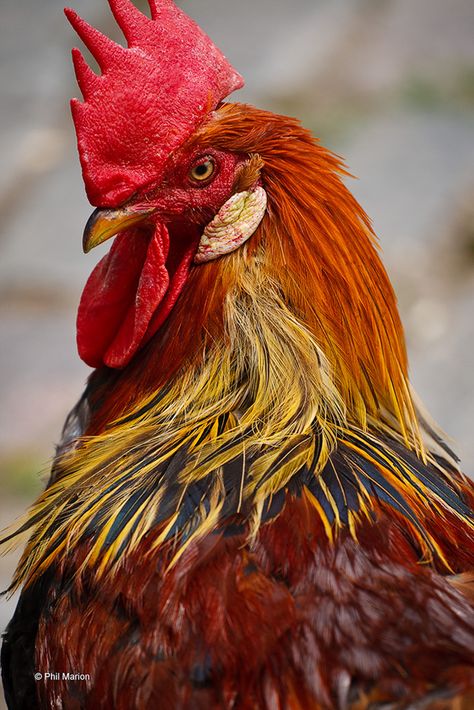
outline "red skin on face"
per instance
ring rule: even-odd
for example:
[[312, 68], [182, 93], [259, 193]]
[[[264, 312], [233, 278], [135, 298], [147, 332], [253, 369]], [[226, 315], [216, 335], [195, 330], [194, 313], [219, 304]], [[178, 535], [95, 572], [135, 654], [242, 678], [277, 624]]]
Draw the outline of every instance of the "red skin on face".
[[[130, 229], [118, 236], [109, 252], [99, 263], [90, 276], [82, 296], [77, 319], [77, 337], [79, 353], [82, 359], [93, 368], [104, 364], [114, 368], [124, 368], [140, 347], [154, 335], [169, 315], [185, 284], [205, 225], [231, 195], [239, 159], [233, 154], [196, 148], [191, 151], [178, 153], [169, 163], [161, 186], [135, 197], [132, 203], [136, 206], [156, 207], [157, 211], [151, 218], [149, 225]], [[193, 166], [211, 157], [216, 168], [210, 183], [201, 186], [191, 181], [190, 174]]]
[[[72, 25], [98, 62], [102, 73], [99, 77], [89, 67], [78, 49], [72, 51], [78, 83], [84, 97], [84, 102], [73, 99], [71, 103], [86, 190], [91, 203], [98, 207], [114, 208], [126, 204], [156, 206], [155, 224], [146, 229], [134, 229], [121, 236], [90, 276], [82, 297], [78, 317], [78, 346], [81, 357], [91, 366], [125, 367], [142, 344], [148, 340], [165, 320], [184, 286], [198, 242], [196, 226], [204, 227], [231, 194], [237, 158], [222, 154], [216, 162], [217, 170], [210, 185], [191, 185], [188, 177], [192, 163], [200, 158], [197, 148], [182, 152], [182, 147], [225, 97], [243, 85], [243, 80], [205, 33], [170, 0], [150, 0], [151, 19], [142, 13], [128, 0], [109, 0], [112, 11], [127, 40], [127, 49], [115, 43], [85, 22], [72, 10], [65, 11]], [[169, 232], [176, 221], [180, 226], [178, 244], [169, 245]]]

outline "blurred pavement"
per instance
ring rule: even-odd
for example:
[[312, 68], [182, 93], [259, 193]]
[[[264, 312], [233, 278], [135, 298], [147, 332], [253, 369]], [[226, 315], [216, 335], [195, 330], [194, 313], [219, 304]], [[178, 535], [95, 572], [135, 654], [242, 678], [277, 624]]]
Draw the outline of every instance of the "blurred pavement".
[[[474, 472], [474, 378], [473, 374], [474, 318], [474, 9], [471, 0], [301, 0], [241, 0], [232, 3], [219, 0], [185, 0], [180, 4], [199, 21], [247, 79], [247, 87], [234, 98], [300, 117], [330, 148], [343, 155], [352, 173], [360, 178], [349, 185], [373, 219], [384, 253], [384, 261], [396, 287], [408, 338], [413, 384], [436, 420], [453, 438], [467, 472]], [[82, 255], [80, 235], [91, 210], [84, 195], [66, 99], [76, 94], [68, 50], [77, 42], [62, 15], [60, 0], [1, 0], [0, 51], [1, 117], [0, 150], [3, 166], [0, 176], [0, 479], [0, 527], [11, 521], [36, 495], [67, 412], [81, 392], [88, 370], [77, 358], [74, 336], [75, 311], [83, 284], [100, 254]], [[104, 0], [73, 0], [74, 7], [91, 22], [118, 38]], [[0, 561], [0, 586], [6, 586], [15, 556]], [[10, 616], [12, 605], [0, 604], [0, 628]]]

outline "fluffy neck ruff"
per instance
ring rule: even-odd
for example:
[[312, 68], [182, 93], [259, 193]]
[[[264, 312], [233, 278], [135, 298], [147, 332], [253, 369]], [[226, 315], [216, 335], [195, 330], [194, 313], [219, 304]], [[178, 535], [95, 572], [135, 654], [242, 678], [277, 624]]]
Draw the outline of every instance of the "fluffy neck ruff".
[[87, 549], [81, 569], [97, 577], [113, 571], [123, 555], [133, 554], [148, 537], [147, 553], [163, 549], [174, 565], [191, 542], [231, 522], [237, 531], [254, 538], [262, 524], [272, 521], [282, 511], [286, 495], [303, 495], [314, 515], [319, 517], [330, 543], [343, 529], [357, 539], [358, 522], [368, 518], [373, 521], [390, 509], [425, 561], [435, 560], [449, 570], [449, 529], [454, 525], [467, 530], [472, 524], [462, 493], [462, 482], [440, 461], [428, 454], [426, 464], [404, 446], [402, 433], [373, 418], [365, 428], [355, 424], [335, 384], [331, 367], [313, 335], [288, 307], [277, 284], [262, 276], [258, 252], [249, 262], [234, 290], [229, 293], [224, 305], [225, 337], [208, 348], [195, 368], [184, 368], [165, 386], [101, 434], [84, 440], [58, 463], [55, 481], [46, 489], [25, 520], [23, 530], [33, 531], [12, 587], [34, 580], [52, 564], [65, 561], [67, 550], [83, 544]]
[[360, 517], [376, 518], [385, 506], [398, 516], [420, 550], [420, 557], [444, 557], [437, 520], [447, 514], [469, 526], [469, 512], [460, 495], [461, 481], [440, 460], [425, 452], [407, 381], [404, 342], [393, 293], [377, 255], [367, 218], [338, 178], [339, 162], [293, 121], [243, 107], [226, 106], [195, 140], [261, 156], [264, 166], [262, 176], [269, 198], [269, 211], [257, 234], [244, 248], [218, 262], [194, 269], [189, 286], [160, 334], [131, 366], [118, 375], [97, 374], [89, 395], [94, 412], [88, 436], [58, 461], [55, 479], [38, 500], [20, 530], [33, 531], [13, 584], [29, 583], [74, 545], [87, 544], [84, 566], [100, 576], [150, 535], [149, 552], [172, 543], [178, 558], [189, 543], [232, 519], [250, 537], [257, 535], [259, 526], [277, 515], [286, 494], [305, 495], [331, 539], [338, 529], [347, 529], [356, 537]]
[[[94, 418], [88, 433], [95, 435], [135, 407], [175, 377], [180, 370], [194, 370], [216, 342], [227, 346], [232, 326], [228, 305], [242, 290], [266, 299], [267, 290], [278, 291], [284, 308], [310, 333], [330, 367], [333, 386], [338, 392], [350, 420], [365, 427], [370, 417], [387, 422], [390, 427], [399, 431], [408, 447], [423, 453], [422, 438], [409, 387], [404, 337], [392, 288], [377, 253], [376, 241], [367, 216], [339, 177], [346, 172], [339, 159], [321, 146], [297, 121], [245, 106], [229, 104], [222, 106], [194, 137], [193, 141], [204, 149], [208, 146], [254, 156], [263, 165], [261, 178], [268, 195], [268, 214], [248, 244], [230, 257], [192, 269], [186, 289], [165, 325], [149, 347], [121, 374], [100, 372], [94, 379]], [[255, 268], [254, 284], [249, 288], [244, 284], [245, 273], [253, 264]], [[266, 318], [262, 308], [258, 317]]]

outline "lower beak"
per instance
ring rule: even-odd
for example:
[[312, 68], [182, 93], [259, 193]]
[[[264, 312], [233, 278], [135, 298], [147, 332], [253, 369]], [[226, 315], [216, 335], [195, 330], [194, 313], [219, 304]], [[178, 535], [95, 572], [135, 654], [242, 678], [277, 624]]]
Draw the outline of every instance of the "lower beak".
[[87, 253], [97, 246], [121, 232], [130, 227], [146, 220], [150, 215], [156, 211], [156, 208], [141, 208], [125, 207], [114, 209], [104, 209], [98, 208], [93, 212], [86, 225], [83, 236], [83, 247], [84, 253]]

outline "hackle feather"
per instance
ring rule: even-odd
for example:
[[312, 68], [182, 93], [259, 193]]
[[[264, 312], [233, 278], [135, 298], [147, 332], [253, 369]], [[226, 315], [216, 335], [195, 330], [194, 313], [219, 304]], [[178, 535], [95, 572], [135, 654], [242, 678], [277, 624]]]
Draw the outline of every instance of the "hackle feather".
[[376, 517], [385, 505], [394, 509], [419, 547], [423, 560], [437, 558], [449, 568], [432, 513], [442, 517], [446, 511], [468, 527], [473, 525], [463, 499], [463, 482], [449, 462], [433, 455], [426, 448], [409, 385], [404, 340], [393, 291], [376, 251], [376, 242], [368, 218], [340, 180], [345, 171], [338, 158], [323, 148], [296, 121], [237, 105], [223, 105], [191, 141], [250, 155], [251, 170], [259, 172], [268, 195], [268, 212], [256, 234], [245, 247], [221, 260], [194, 268], [187, 288], [161, 332], [127, 369], [127, 377], [94, 375], [91, 388], [92, 418], [85, 436], [57, 461], [55, 478], [16, 529], [32, 532], [12, 587], [28, 584], [76, 544], [88, 538], [92, 544], [81, 568], [110, 574], [123, 556], [138, 548], [146, 535], [151, 535], [150, 552], [172, 541], [176, 561], [190, 542], [217, 529], [224, 519], [235, 518], [254, 540], [262, 524], [283, 509], [282, 492], [303, 495], [320, 518], [330, 540], [344, 527], [356, 538], [359, 520]]

